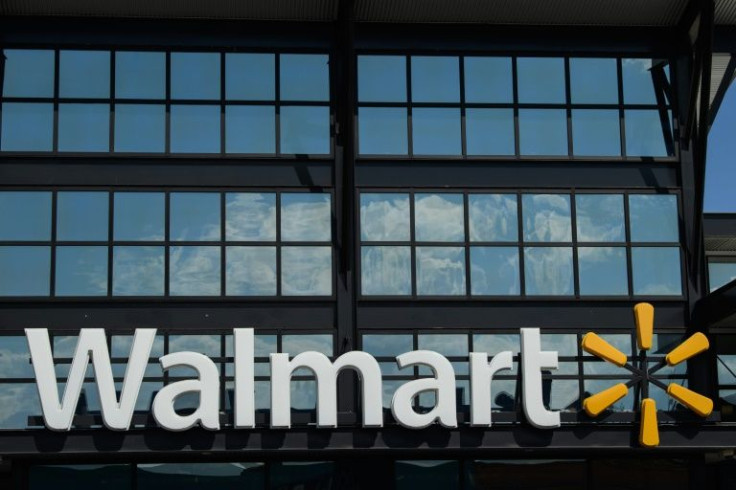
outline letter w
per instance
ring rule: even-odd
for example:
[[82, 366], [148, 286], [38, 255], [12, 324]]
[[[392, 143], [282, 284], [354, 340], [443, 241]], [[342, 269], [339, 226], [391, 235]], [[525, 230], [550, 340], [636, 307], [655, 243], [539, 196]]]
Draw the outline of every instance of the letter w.
[[50, 430], [63, 431], [70, 430], [90, 357], [94, 366], [95, 380], [101, 404], [103, 423], [108, 429], [125, 431], [129, 428], [137, 399], [156, 333], [156, 329], [136, 329], [131, 352], [125, 374], [119, 403], [116, 393], [104, 329], [81, 329], [64, 391], [63, 402], [59, 400], [54, 363], [47, 329], [25, 329], [36, 379], [45, 424]]

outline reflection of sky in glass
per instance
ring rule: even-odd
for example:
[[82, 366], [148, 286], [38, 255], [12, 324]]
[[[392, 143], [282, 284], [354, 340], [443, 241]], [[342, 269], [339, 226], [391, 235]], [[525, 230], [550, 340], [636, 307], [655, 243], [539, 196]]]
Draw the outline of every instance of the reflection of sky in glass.
[[520, 154], [525, 155], [542, 155], [557, 156], [568, 155], [567, 128], [566, 110], [550, 109], [519, 109], [519, 124]]
[[575, 196], [577, 235], [578, 242], [621, 242], [625, 241], [623, 196], [618, 194], [579, 194]]
[[[131, 351], [133, 340], [133, 335], [113, 335], [111, 339], [111, 348], [110, 352], [112, 357], [128, 357]], [[153, 357], [159, 357], [164, 355], [164, 339], [162, 335], [157, 335], [154, 340], [150, 356]]]
[[411, 76], [412, 102], [460, 102], [459, 74], [459, 57], [437, 56], [411, 56]]
[[[577, 356], [578, 352], [577, 345], [577, 334], [541, 334], [541, 346], [542, 350], [557, 351], [560, 356]], [[560, 374], [558, 370], [555, 374]]]
[[113, 254], [113, 296], [160, 296], [164, 294], [164, 247], [149, 247], [115, 246]]
[[633, 286], [635, 295], [682, 295], [680, 260], [680, 252], [678, 247], [632, 247]]
[[468, 197], [470, 241], [518, 241], [518, 234], [517, 203], [516, 196], [512, 194], [470, 194]]
[[627, 265], [625, 247], [579, 247], [578, 251], [579, 283], [581, 295], [628, 295], [628, 288]]
[[407, 108], [390, 108], [360, 107], [359, 112], [358, 128], [359, 132], [359, 153], [366, 154], [398, 155], [408, 153], [408, 143]]
[[281, 54], [280, 59], [280, 95], [282, 100], [319, 101], [329, 101], [329, 56], [321, 54]]
[[410, 237], [409, 194], [385, 193], [362, 193], [360, 197], [360, 213], [361, 241], [408, 241]]
[[572, 249], [567, 247], [526, 247], [524, 250], [526, 295], [573, 295], [573, 287]]
[[413, 340], [411, 335], [364, 334], [362, 337], [362, 350], [376, 356], [388, 356], [393, 357], [413, 350]]
[[3, 408], [0, 412], [0, 429], [25, 429], [28, 425], [28, 416], [36, 416], [41, 415], [41, 408], [35, 384], [0, 384], [0, 404]]
[[331, 237], [331, 195], [327, 193], [282, 193], [281, 198], [281, 240], [286, 241], [329, 241]]
[[330, 113], [328, 107], [295, 106], [284, 106], [280, 107], [281, 154], [330, 154]]
[[118, 51], [115, 54], [115, 94], [116, 98], [153, 99], [165, 99], [166, 69], [165, 52], [140, 52]]
[[581, 156], [617, 156], [621, 155], [619, 110], [573, 109], [572, 116], [573, 154]]
[[[663, 390], [653, 385], [649, 392], [649, 397], [655, 400], [656, 406], [659, 411], [666, 411], [670, 412], [675, 411], [686, 411], [687, 409], [670, 396]], [[665, 382], [666, 385], [675, 384], [687, 387], [687, 379], [673, 379]]]
[[459, 242], [465, 239], [463, 208], [463, 194], [415, 194], [415, 232], [417, 241]]
[[108, 98], [110, 86], [110, 51], [84, 51], [60, 50], [59, 77], [59, 97], [96, 98]]
[[461, 131], [460, 110], [453, 108], [414, 108], [412, 114], [413, 151], [415, 155], [461, 155]]
[[[654, 334], [653, 341], [653, 345], [651, 351], [652, 355], [665, 355], [679, 345], [684, 339], [684, 335], [679, 333], [674, 334]], [[681, 363], [675, 366], [666, 366], [658, 371], [657, 374], [662, 376], [675, 374], [679, 375], [683, 375], [687, 374], [687, 363]], [[659, 362], [650, 362], [648, 366], [652, 367]], [[719, 368], [721, 367], [719, 361]]]
[[571, 99], [572, 103], [591, 104], [618, 104], [617, 62], [615, 58], [570, 58], [570, 73]]
[[4, 97], [53, 97], [54, 87], [54, 50], [4, 49], [2, 53], [5, 57], [4, 77], [2, 86]]
[[227, 193], [225, 197], [226, 201], [226, 239], [232, 241], [276, 241], [276, 195], [272, 193]]
[[524, 240], [528, 241], [549, 242], [568, 242], [572, 240], [571, 229], [570, 197], [566, 195], [554, 194], [524, 194], [522, 198], [522, 203], [524, 230]]
[[220, 195], [216, 193], [171, 193], [170, 198], [170, 239], [176, 241], [193, 241], [220, 240]]
[[386, 56], [362, 55], [358, 58], [358, 86], [359, 102], [406, 102], [406, 58], [402, 56]]
[[107, 294], [107, 262], [108, 248], [99, 246], [65, 246], [56, 248], [56, 272], [55, 295], [60, 296], [101, 296]]
[[115, 109], [115, 125], [114, 152], [149, 152], [162, 153], [165, 149], [165, 126], [166, 114], [164, 105], [136, 104], [116, 104]]
[[282, 352], [287, 353], [293, 356], [302, 352], [313, 351], [322, 353], [329, 357], [333, 355], [333, 336], [329, 334], [307, 334], [303, 335], [282, 335]]
[[[628, 156], [667, 157], [668, 153], [665, 141], [671, 139], [671, 134], [665, 134], [659, 111], [653, 110], [626, 110], [625, 114], [626, 152]], [[671, 117], [668, 112], [667, 117], [671, 122]]]
[[466, 131], [466, 150], [468, 155], [511, 155], [515, 154], [514, 119], [512, 109], [474, 109], [468, 108], [465, 115]]
[[116, 192], [114, 196], [114, 240], [137, 241], [160, 241], [164, 239], [165, 213], [165, 194], [160, 192]]
[[170, 248], [170, 295], [175, 296], [215, 296], [220, 294], [220, 247], [208, 246], [176, 246]]
[[171, 54], [171, 99], [220, 99], [220, 53], [186, 53], [176, 52]]
[[[652, 75], [652, 59], [632, 59], [622, 59], [623, 90], [624, 102], [628, 104], [655, 104], [657, 103]], [[665, 74], [668, 75], [669, 67], [665, 67]]]
[[511, 58], [497, 57], [475, 57], [465, 56], [464, 60], [465, 102], [474, 103], [511, 103], [513, 99], [513, 87]]
[[275, 55], [268, 53], [227, 53], [225, 57], [226, 69], [226, 99], [231, 100], [275, 100]]
[[464, 247], [416, 247], [417, 275], [417, 295], [466, 295], [465, 282], [465, 266]]
[[174, 352], [189, 351], [201, 353], [211, 357], [221, 357], [221, 335], [170, 335], [169, 340], [169, 352]]
[[220, 107], [212, 105], [172, 105], [170, 109], [170, 145], [172, 153], [220, 153]]
[[631, 232], [631, 242], [679, 242], [679, 235], [677, 201], [677, 196], [671, 195], [642, 194], [629, 196], [629, 208]]
[[736, 279], [736, 263], [721, 263], [709, 261], [708, 266], [708, 272], [710, 291], [714, 291]]
[[238, 247], [232, 246], [226, 248], [226, 294], [232, 296], [272, 296], [276, 294], [277, 281], [276, 260], [276, 247]]
[[[583, 369], [585, 374], [596, 375], [628, 375], [629, 372], [622, 368], [608, 362], [602, 361], [583, 350], [584, 360]], [[598, 335], [611, 345], [628, 356], [632, 356], [632, 338], [630, 334], [625, 334], [599, 333]]]
[[0, 296], [45, 296], [49, 294], [50, 270], [50, 247], [30, 246], [16, 247], [3, 245], [0, 249]]
[[720, 384], [736, 384], [736, 362], [736, 355], [730, 354], [718, 354], [717, 370], [718, 382]]
[[91, 240], [106, 241], [108, 237], [108, 214], [109, 194], [105, 192], [58, 192], [57, 197], [57, 240]]
[[110, 107], [106, 104], [59, 104], [58, 119], [58, 151], [101, 152], [109, 152], [109, 135]]
[[517, 62], [518, 89], [519, 103], [565, 103], [565, 74], [563, 58], [544, 58], [518, 57]]
[[520, 342], [518, 334], [473, 334], [473, 352], [486, 352], [490, 357], [505, 351], [511, 351], [515, 355], [519, 353], [520, 349]]
[[518, 295], [520, 291], [519, 265], [518, 248], [514, 247], [471, 247], [470, 253], [471, 271], [471, 294], [476, 295]]
[[53, 104], [47, 103], [2, 103], [2, 125], [0, 131], [0, 148], [4, 151], [52, 151], [53, 139], [53, 123], [54, 115]]
[[332, 294], [332, 255], [330, 247], [281, 247], [281, 286], [282, 294], [288, 296], [327, 296]]
[[437, 352], [445, 356], [468, 356], [468, 336], [464, 334], [420, 334], [418, 337], [418, 348], [421, 350], [428, 350]]
[[[602, 380], [586, 379], [584, 382], [584, 390], [587, 396], [598, 393], [619, 383], [627, 383], [627, 379], [616, 380], [608, 379]], [[636, 390], [629, 389], [626, 395], [608, 408], [607, 411], [620, 412], [630, 412], [634, 410], [634, 391]]]
[[274, 106], [227, 106], [225, 115], [226, 135], [225, 152], [231, 153], [266, 154], [275, 153], [276, 143], [275, 130], [275, 123], [276, 119]]
[[411, 256], [409, 247], [385, 246], [363, 246], [361, 250], [361, 294], [366, 295], [411, 295]]
[[579, 396], [579, 384], [578, 380], [565, 380], [553, 379], [551, 382], [551, 387], [549, 409], [553, 410], [572, 411], [577, 411], [577, 404]]
[[11, 191], [9, 192], [0, 192], [0, 236], [0, 240], [6, 240], [41, 241], [50, 239], [51, 223], [51, 192], [19, 192]]
[[33, 378], [34, 372], [30, 360], [28, 345], [25, 337], [19, 336], [3, 336], [0, 345], [0, 378]]

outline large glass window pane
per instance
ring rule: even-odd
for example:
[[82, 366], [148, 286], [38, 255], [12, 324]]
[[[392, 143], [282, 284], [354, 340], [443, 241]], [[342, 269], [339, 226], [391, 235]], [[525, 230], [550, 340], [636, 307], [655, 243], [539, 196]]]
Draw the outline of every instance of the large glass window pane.
[[679, 242], [679, 233], [677, 203], [677, 195], [638, 194], [629, 196], [629, 209], [631, 232], [631, 242]]
[[175, 246], [170, 248], [170, 270], [169, 287], [171, 296], [217, 296], [221, 294], [220, 281], [220, 247], [212, 246]]
[[415, 490], [419, 489], [428, 490], [451, 490], [459, 488], [459, 461], [437, 461], [423, 460], [421, 461], [396, 461], [395, 466], [395, 481], [397, 490]]
[[178, 53], [171, 53], [171, 99], [220, 99], [220, 53]]
[[0, 193], [0, 240], [19, 241], [42, 241], [50, 239], [51, 225], [51, 192], [26, 192], [9, 191]]
[[662, 87], [657, 87], [655, 70], [663, 70], [666, 79], [669, 78], [668, 74], [669, 68], [664, 60], [656, 60], [640, 58], [622, 59], [623, 91], [625, 104], [657, 104], [656, 90], [662, 91]]
[[114, 152], [137, 152], [160, 153], [165, 151], [166, 112], [164, 105], [134, 104], [116, 104], [115, 109], [115, 125]]
[[103, 296], [107, 294], [108, 272], [107, 268], [108, 260], [108, 248], [100, 246], [64, 246], [56, 248], [56, 273], [55, 292], [56, 296]]
[[407, 108], [386, 108], [360, 107], [359, 112], [359, 153], [371, 155], [405, 155], [408, 151], [408, 143]]
[[411, 56], [411, 76], [412, 102], [460, 102], [459, 61], [458, 57], [434, 56]]
[[678, 296], [682, 294], [682, 288], [680, 250], [676, 247], [632, 247], [632, 261], [634, 294], [651, 296], [664, 295], [674, 295]]
[[416, 247], [417, 294], [427, 296], [456, 295], [466, 295], [465, 272], [465, 258], [464, 247]]
[[466, 113], [466, 147], [467, 155], [511, 155], [515, 154], [514, 118], [512, 109], [475, 109], [467, 108]]
[[362, 193], [360, 199], [360, 213], [361, 241], [406, 241], [410, 239], [409, 195], [396, 193]]
[[281, 241], [329, 241], [331, 237], [331, 195], [326, 193], [282, 193], [281, 198]]
[[576, 211], [577, 241], [582, 242], [621, 242], [625, 241], [623, 195], [617, 194], [577, 194], [575, 198]]
[[409, 247], [393, 246], [363, 246], [361, 250], [361, 295], [411, 295], [411, 255]]
[[547, 58], [519, 57], [517, 61], [518, 95], [520, 103], [565, 103], [565, 70], [563, 58]]
[[58, 119], [58, 151], [99, 152], [109, 152], [109, 137], [110, 107], [106, 104], [60, 104]]
[[50, 248], [38, 246], [21, 247], [7, 246], [0, 246], [0, 296], [48, 296], [50, 291]]
[[226, 53], [226, 99], [231, 100], [275, 100], [275, 55], [268, 53]]
[[736, 262], [715, 262], [711, 260], [708, 263], [708, 271], [710, 291], [714, 291], [719, 288], [731, 282], [736, 279]]
[[57, 239], [64, 241], [108, 241], [108, 214], [109, 194], [105, 192], [58, 192], [57, 197]]
[[460, 155], [462, 151], [461, 140], [461, 133], [460, 110], [451, 108], [414, 108], [412, 116], [413, 150], [414, 155]]
[[519, 124], [520, 154], [525, 155], [538, 155], [555, 156], [568, 155], [567, 122], [565, 110], [549, 109], [520, 109], [519, 114]]
[[567, 247], [525, 247], [524, 252], [525, 286], [527, 295], [570, 295], [574, 294], [573, 278], [572, 249]]
[[328, 107], [302, 106], [282, 106], [280, 110], [281, 146], [281, 154], [330, 154], [330, 116]]
[[364, 55], [358, 57], [358, 88], [359, 102], [406, 102], [406, 56], [380, 56]]
[[464, 57], [465, 83], [465, 103], [509, 103], [513, 102], [512, 58], [494, 57]]
[[226, 250], [226, 296], [272, 296], [276, 295], [277, 284], [276, 247], [250, 246], [228, 246]]
[[417, 241], [436, 242], [457, 242], [465, 240], [464, 212], [463, 194], [424, 194], [415, 194], [415, 233]]
[[328, 296], [332, 294], [332, 255], [330, 247], [323, 247], [313, 246], [303, 247], [289, 246], [281, 248], [281, 287], [282, 295], [289, 296]]
[[123, 99], [164, 99], [166, 94], [166, 65], [165, 52], [141, 52], [119, 51], [115, 53], [115, 97]]
[[522, 198], [522, 210], [525, 241], [540, 242], [568, 242], [572, 240], [571, 227], [571, 219], [570, 196], [561, 194], [525, 194]]
[[269, 489], [280, 490], [319, 489], [333, 488], [336, 480], [333, 475], [334, 469], [334, 463], [330, 462], [280, 462], [274, 463], [270, 466], [270, 484]]
[[161, 192], [116, 192], [114, 196], [114, 239], [121, 241], [160, 241], [164, 239], [165, 208], [165, 195]]
[[54, 97], [54, 50], [46, 50], [6, 49], [1, 52], [5, 56], [4, 75], [2, 87], [4, 97]]
[[0, 148], [4, 151], [51, 151], [53, 147], [53, 125], [54, 115], [53, 104], [39, 103], [2, 103], [2, 125], [0, 129]]
[[226, 193], [226, 240], [231, 241], [276, 241], [276, 193]]
[[329, 55], [315, 54], [281, 54], [280, 59], [280, 94], [281, 100], [309, 101], [329, 101]]
[[92, 490], [103, 488], [110, 490], [128, 490], [133, 487], [131, 470], [130, 465], [123, 464], [113, 465], [34, 465], [29, 472], [29, 489], [38, 490], [58, 487], [60, 482], [73, 482], [75, 489], [84, 490]]
[[170, 239], [174, 241], [212, 241], [221, 239], [220, 228], [220, 193], [213, 193], [193, 192], [189, 193], [171, 193], [170, 198]]
[[225, 152], [230, 153], [263, 154], [273, 154], [276, 150], [275, 123], [276, 119], [274, 106], [227, 106], [225, 120], [226, 130], [226, 137]]
[[471, 295], [516, 295], [520, 294], [519, 253], [517, 247], [471, 247], [470, 251], [471, 273]]
[[60, 55], [59, 78], [59, 97], [78, 98], [108, 98], [110, 94], [110, 51], [83, 51], [61, 50]]
[[579, 281], [580, 295], [624, 295], [628, 294], [627, 264], [625, 248], [621, 247], [579, 247], [578, 252]]
[[172, 153], [220, 153], [220, 107], [204, 105], [171, 105], [171, 126], [170, 145]]
[[586, 462], [582, 460], [517, 460], [479, 461], [466, 462], [466, 490], [480, 490], [490, 488], [508, 489], [515, 488], [521, 488], [553, 490], [560, 490], [576, 488], [586, 488], [587, 483]]
[[113, 296], [162, 296], [164, 292], [164, 248], [149, 246], [115, 246], [113, 254]]
[[617, 61], [613, 58], [570, 58], [570, 73], [571, 99], [572, 103], [585, 104], [618, 104], [618, 88]]
[[619, 114], [618, 110], [604, 110], [574, 109], [572, 115], [573, 153], [579, 156], [619, 156], [621, 152]]
[[667, 112], [667, 124], [663, 125], [660, 112], [655, 110], [626, 110], [624, 116], [625, 120], [626, 150], [627, 156], [667, 157], [672, 155], [671, 117]]
[[512, 194], [470, 194], [468, 198], [469, 212], [469, 226], [470, 240], [477, 242], [487, 241], [514, 242], [518, 240], [517, 198]]
[[172, 464], [137, 464], [137, 490], [159, 490], [167, 488], [175, 488], [179, 490], [197, 490], [209, 488], [215, 488], [225, 490], [232, 490], [263, 489], [265, 484], [265, 466], [261, 463], [176, 463]]

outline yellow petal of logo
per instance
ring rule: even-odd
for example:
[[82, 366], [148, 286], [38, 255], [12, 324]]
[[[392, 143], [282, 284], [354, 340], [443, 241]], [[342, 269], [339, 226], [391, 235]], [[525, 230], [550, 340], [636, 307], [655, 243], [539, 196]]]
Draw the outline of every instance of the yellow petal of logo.
[[[714, 408], [712, 400], [689, 389], [674, 383], [666, 385], [652, 375], [665, 366], [675, 366], [703, 352], [709, 348], [708, 338], [703, 333], [695, 333], [666, 355], [662, 361], [650, 369], [644, 360], [639, 367], [629, 363], [627, 355], [611, 345], [595, 333], [589, 332], [582, 338], [582, 347], [585, 351], [617, 366], [625, 368], [636, 375], [629, 383], [620, 383], [587, 398], [583, 402], [583, 409], [591, 417], [597, 416], [626, 395], [630, 388], [640, 383], [650, 383], [663, 390], [672, 398], [702, 417], [708, 417]], [[641, 402], [641, 421], [639, 439], [640, 444], [645, 447], [655, 447], [659, 445], [659, 437], [656, 402], [650, 398], [644, 398]], [[654, 307], [647, 303], [638, 303], [634, 308], [637, 333], [637, 345], [640, 351], [646, 351], [652, 348], [653, 334]]]

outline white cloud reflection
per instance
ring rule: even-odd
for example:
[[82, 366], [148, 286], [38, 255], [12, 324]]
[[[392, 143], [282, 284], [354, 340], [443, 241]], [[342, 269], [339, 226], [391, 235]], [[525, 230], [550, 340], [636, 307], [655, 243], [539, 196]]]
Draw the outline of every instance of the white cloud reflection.
[[164, 247], [130, 247], [114, 247], [113, 272], [113, 296], [160, 296], [164, 294]]
[[417, 247], [416, 251], [417, 269], [417, 295], [465, 295], [465, 265], [464, 248], [458, 247]]
[[417, 241], [430, 241], [449, 242], [464, 241], [465, 235], [463, 205], [463, 196], [459, 194], [416, 194], [415, 199], [415, 228]]
[[526, 295], [573, 295], [572, 249], [567, 247], [528, 247], [524, 249], [526, 291]]
[[281, 240], [286, 241], [329, 241], [331, 237], [331, 194], [303, 193], [282, 193], [281, 198]]
[[332, 256], [330, 247], [283, 247], [281, 251], [281, 280], [282, 294], [286, 296], [327, 296], [332, 294]]
[[517, 204], [515, 195], [491, 194], [470, 194], [469, 199], [469, 217], [470, 237], [471, 241], [518, 241], [518, 236]]
[[411, 295], [411, 256], [409, 247], [375, 246], [364, 246], [361, 250], [361, 291], [363, 295]]
[[3, 408], [0, 411], [0, 428], [7, 429], [23, 429], [28, 427], [27, 416], [41, 416], [41, 410], [37, 391], [35, 384], [2, 384], [0, 387], [0, 406]]
[[178, 246], [170, 248], [170, 295], [175, 296], [215, 296], [220, 294], [220, 248], [212, 246]]
[[473, 295], [518, 295], [520, 291], [519, 262], [518, 251], [517, 247], [471, 247], [471, 287]]
[[612, 195], [576, 195], [576, 202], [577, 240], [583, 242], [619, 242], [624, 241], [624, 218], [623, 195], [614, 194]]
[[539, 194], [531, 195], [527, 194], [522, 197], [524, 225], [524, 236], [526, 241], [551, 242], [568, 242], [572, 240], [571, 230], [570, 199], [569, 195], [551, 194]]
[[226, 239], [238, 241], [276, 241], [276, 197], [274, 193], [227, 193], [226, 198]]
[[361, 238], [365, 241], [408, 241], [410, 237], [409, 194], [361, 194], [360, 216]]
[[233, 246], [226, 249], [227, 260], [226, 271], [226, 293], [230, 296], [272, 296], [276, 294], [277, 281], [276, 262], [276, 247], [237, 247]]

